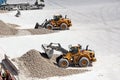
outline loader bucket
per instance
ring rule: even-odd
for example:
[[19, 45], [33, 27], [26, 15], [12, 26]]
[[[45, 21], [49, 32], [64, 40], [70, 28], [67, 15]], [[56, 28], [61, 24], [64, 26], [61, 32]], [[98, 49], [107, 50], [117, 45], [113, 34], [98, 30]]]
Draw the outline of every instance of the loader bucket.
[[53, 55], [53, 50], [47, 49], [45, 53], [47, 55], [48, 59], [51, 59]]
[[36, 23], [34, 29], [39, 29], [44, 27], [38, 23]]
[[36, 23], [35, 25], [35, 29], [38, 29], [39, 25], [39, 23]]
[[53, 55], [53, 49], [49, 48], [48, 49], [46, 45], [42, 45], [42, 47], [44, 51], [44, 52], [49, 60], [50, 59], [51, 59]]

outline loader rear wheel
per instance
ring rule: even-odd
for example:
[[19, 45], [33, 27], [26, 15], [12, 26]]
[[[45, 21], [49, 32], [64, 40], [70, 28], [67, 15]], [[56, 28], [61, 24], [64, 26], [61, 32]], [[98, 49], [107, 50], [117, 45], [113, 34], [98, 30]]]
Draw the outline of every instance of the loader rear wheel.
[[67, 59], [62, 59], [64, 58], [60, 59], [58, 65], [60, 66], [58, 67], [67, 68], [69, 65], [69, 63]]
[[66, 23], [62, 23], [60, 26], [61, 31], [62, 30], [66, 30], [68, 26], [67, 25]]
[[50, 30], [54, 29], [52, 28], [54, 27], [50, 24], [47, 24], [46, 28]]
[[88, 66], [90, 62], [89, 62], [88, 58], [84, 57], [82, 57], [79, 61], [79, 66], [82, 67], [87, 67]]

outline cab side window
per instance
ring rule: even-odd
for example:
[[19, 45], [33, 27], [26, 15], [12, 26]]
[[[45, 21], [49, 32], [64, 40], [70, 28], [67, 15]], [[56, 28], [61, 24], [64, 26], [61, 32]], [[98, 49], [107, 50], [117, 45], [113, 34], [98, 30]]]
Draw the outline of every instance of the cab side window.
[[70, 52], [73, 53], [77, 53], [78, 52], [78, 48], [76, 47], [71, 47]]

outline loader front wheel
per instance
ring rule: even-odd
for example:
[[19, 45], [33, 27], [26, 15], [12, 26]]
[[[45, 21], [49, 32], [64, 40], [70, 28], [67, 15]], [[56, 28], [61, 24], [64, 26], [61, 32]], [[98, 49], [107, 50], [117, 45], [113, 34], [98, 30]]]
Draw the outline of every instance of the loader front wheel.
[[54, 27], [50, 24], [49, 23], [46, 27], [47, 29], [52, 30], [53, 28]]
[[68, 27], [66, 23], [62, 23], [60, 26], [61, 31], [62, 30], [66, 30]]
[[62, 55], [58, 56], [56, 59], [57, 64], [62, 57]]
[[87, 67], [88, 66], [90, 62], [89, 62], [88, 58], [84, 57], [82, 57], [79, 61], [79, 66], [82, 67]]
[[69, 63], [67, 59], [62, 59], [64, 58], [60, 59], [58, 63], [59, 67], [66, 68], [69, 66]]

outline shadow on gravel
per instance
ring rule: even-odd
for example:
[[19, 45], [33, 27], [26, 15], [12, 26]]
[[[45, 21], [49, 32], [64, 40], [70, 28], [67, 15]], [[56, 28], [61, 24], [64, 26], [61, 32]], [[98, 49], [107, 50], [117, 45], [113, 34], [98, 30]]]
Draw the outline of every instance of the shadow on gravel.
[[48, 59], [48, 57], [46, 53], [40, 53], [41, 56], [47, 59]]

